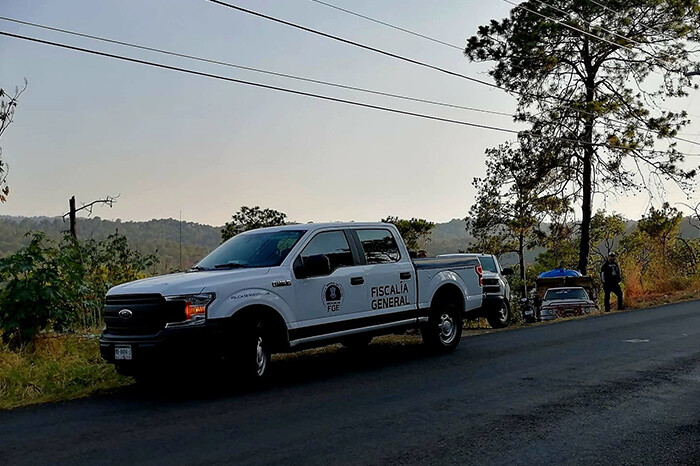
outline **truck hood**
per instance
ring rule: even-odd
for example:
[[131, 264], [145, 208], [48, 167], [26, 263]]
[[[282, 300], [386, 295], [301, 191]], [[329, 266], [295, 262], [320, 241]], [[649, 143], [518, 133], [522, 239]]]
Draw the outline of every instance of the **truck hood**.
[[122, 284], [109, 289], [107, 295], [157, 293], [164, 296], [186, 294], [195, 294], [205, 291], [205, 288], [211, 289], [222, 283], [228, 283], [239, 280], [245, 280], [266, 275], [271, 268], [252, 268], [246, 269], [204, 271], [176, 273], [143, 279]]

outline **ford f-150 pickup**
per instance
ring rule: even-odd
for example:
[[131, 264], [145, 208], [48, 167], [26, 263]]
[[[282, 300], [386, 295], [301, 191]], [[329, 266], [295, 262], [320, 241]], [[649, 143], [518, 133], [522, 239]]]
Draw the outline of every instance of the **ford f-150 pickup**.
[[482, 307], [482, 268], [476, 257], [459, 257], [412, 260], [396, 227], [390, 224], [372, 223], [330, 223], [280, 226], [247, 231], [227, 240], [188, 271], [124, 283], [109, 290], [104, 310], [105, 328], [99, 341], [102, 357], [114, 364], [120, 373], [138, 376], [152, 373], [170, 361], [214, 359], [233, 362], [240, 377], [258, 379], [268, 374], [271, 354], [339, 342], [349, 346], [367, 345], [374, 336], [419, 328], [424, 342], [432, 349], [445, 352], [456, 348], [461, 339], [463, 318]]

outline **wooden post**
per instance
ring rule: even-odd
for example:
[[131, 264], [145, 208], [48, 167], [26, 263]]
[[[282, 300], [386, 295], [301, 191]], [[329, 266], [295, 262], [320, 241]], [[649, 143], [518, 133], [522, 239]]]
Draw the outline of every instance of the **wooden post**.
[[69, 229], [71, 236], [75, 239], [77, 239], [76, 222], [76, 211], [75, 196], [71, 196], [69, 203]]

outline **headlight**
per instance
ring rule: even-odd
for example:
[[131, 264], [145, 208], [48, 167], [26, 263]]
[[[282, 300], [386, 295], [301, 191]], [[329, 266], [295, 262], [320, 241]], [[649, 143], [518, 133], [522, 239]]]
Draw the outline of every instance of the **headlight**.
[[184, 302], [185, 319], [188, 321], [202, 320], [206, 318], [206, 311], [209, 304], [215, 299], [215, 295], [212, 293], [200, 293], [200, 294], [169, 296], [165, 297], [166, 301], [180, 301]]

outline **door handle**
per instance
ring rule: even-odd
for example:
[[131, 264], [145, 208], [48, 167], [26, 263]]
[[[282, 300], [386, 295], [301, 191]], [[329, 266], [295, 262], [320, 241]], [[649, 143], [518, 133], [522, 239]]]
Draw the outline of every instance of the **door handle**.
[[364, 278], [362, 277], [352, 277], [350, 280], [351, 285], [362, 285], [364, 282]]
[[400, 275], [400, 279], [404, 279], [404, 280], [412, 278], [411, 277], [411, 273], [409, 272], [401, 272]]

